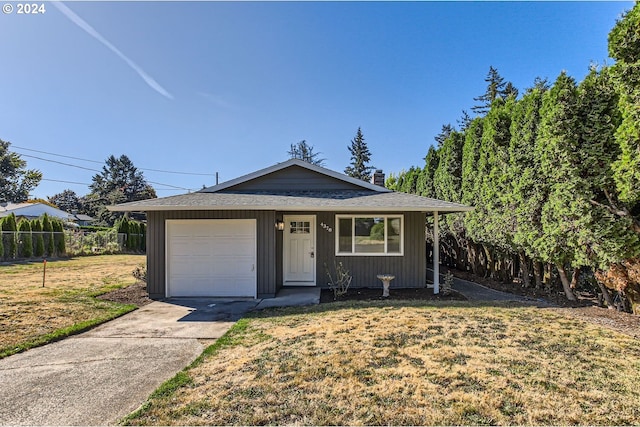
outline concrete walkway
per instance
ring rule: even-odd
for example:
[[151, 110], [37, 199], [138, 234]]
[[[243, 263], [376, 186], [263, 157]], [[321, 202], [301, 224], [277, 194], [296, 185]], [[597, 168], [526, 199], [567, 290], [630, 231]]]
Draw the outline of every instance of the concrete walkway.
[[239, 319], [249, 311], [270, 307], [319, 304], [320, 290], [313, 288], [286, 288], [273, 299], [171, 299], [164, 302], [156, 301], [133, 312], [81, 334], [0, 360], [0, 425], [112, 425], [139, 407], [157, 387], [180, 371], [201, 354], [205, 347], [221, 336]]

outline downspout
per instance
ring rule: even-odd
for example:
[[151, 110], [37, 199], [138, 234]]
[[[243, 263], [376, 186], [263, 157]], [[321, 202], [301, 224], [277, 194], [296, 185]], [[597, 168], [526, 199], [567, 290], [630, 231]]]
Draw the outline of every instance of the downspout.
[[438, 211], [434, 211], [434, 227], [433, 258], [433, 263], [434, 279], [433, 277], [434, 285], [434, 294], [439, 294], [439, 254], [440, 250], [439, 245], [439, 230], [438, 215]]

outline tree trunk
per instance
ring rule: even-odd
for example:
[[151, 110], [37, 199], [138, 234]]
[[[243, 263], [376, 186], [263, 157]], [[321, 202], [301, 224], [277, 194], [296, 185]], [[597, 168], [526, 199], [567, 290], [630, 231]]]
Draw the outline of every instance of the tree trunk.
[[533, 264], [534, 273], [535, 287], [537, 290], [542, 289], [543, 285], [543, 268], [542, 263], [534, 259]]
[[598, 280], [596, 280], [596, 282], [603, 296], [604, 300], [606, 304], [609, 309], [615, 309], [611, 295], [605, 285]]
[[528, 288], [531, 286], [530, 278], [529, 277], [529, 273], [528, 260], [524, 251], [520, 251], [518, 255], [519, 255], [519, 263], [522, 280], [523, 287]]
[[572, 301], [576, 301], [576, 297], [572, 291], [570, 282], [568, 278], [565, 270], [563, 264], [557, 263], [556, 265], [562, 284], [564, 292], [568, 300]]
[[577, 287], [581, 272], [581, 268], [579, 267], [574, 268], [574, 269], [570, 285], [570, 286], [573, 291]]

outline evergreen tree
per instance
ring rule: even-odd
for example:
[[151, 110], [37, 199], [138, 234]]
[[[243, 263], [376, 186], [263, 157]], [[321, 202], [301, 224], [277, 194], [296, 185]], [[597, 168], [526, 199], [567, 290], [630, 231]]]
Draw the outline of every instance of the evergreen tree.
[[54, 245], [57, 256], [63, 256], [66, 252], [66, 245], [64, 232], [64, 228], [62, 222], [58, 219], [52, 219], [52, 225], [54, 236]]
[[25, 258], [29, 258], [33, 256], [33, 243], [31, 229], [30, 220], [23, 219], [18, 223], [19, 239], [19, 255]]
[[509, 148], [509, 157], [506, 175], [507, 186], [505, 204], [511, 215], [506, 218], [507, 224], [513, 235], [514, 250], [518, 253], [522, 279], [525, 286], [529, 286], [529, 259], [533, 262], [534, 275], [537, 289], [542, 286], [542, 273], [539, 262], [543, 259], [536, 248], [536, 242], [542, 234], [542, 227], [540, 217], [543, 204], [547, 196], [546, 184], [539, 176], [540, 162], [535, 150], [535, 146], [540, 120], [540, 111], [542, 104], [542, 97], [547, 89], [546, 85], [534, 85], [514, 107], [510, 131], [511, 137]]
[[296, 144], [291, 144], [290, 149], [287, 153], [293, 159], [299, 159], [317, 166], [323, 166], [326, 159], [322, 158], [319, 158], [321, 152], [314, 152], [314, 147], [308, 144], [305, 139]]
[[58, 208], [69, 213], [73, 213], [74, 211], [81, 212], [83, 208], [81, 200], [74, 191], [67, 189], [62, 192], [48, 198], [49, 202], [54, 205]]
[[434, 176], [438, 166], [439, 161], [438, 150], [431, 145], [425, 158], [425, 166], [417, 178], [416, 189], [417, 194], [426, 197], [435, 198], [436, 194], [434, 184]]
[[55, 252], [55, 245], [53, 236], [53, 227], [49, 216], [45, 213], [42, 217], [42, 229], [43, 233], [44, 245], [46, 255], [50, 257], [54, 256]]
[[17, 227], [15, 215], [12, 213], [2, 219], [1, 228], [3, 232], [4, 256], [8, 259], [14, 259], [17, 255], [17, 244], [16, 235]]
[[45, 248], [42, 224], [41, 219], [37, 218], [31, 221], [32, 236], [34, 240], [34, 245], [33, 243], [34, 251], [34, 256], [39, 257], [44, 256], [45, 252]]
[[576, 193], [583, 190], [575, 177], [574, 165], [581, 161], [579, 151], [579, 133], [578, 98], [576, 82], [563, 71], [550, 90], [545, 93], [542, 106], [540, 128], [535, 150], [540, 158], [540, 169], [541, 177], [548, 185], [548, 197], [542, 208], [541, 216], [542, 234], [536, 243], [537, 248], [545, 261], [554, 264], [558, 271], [566, 297], [570, 300], [576, 299], [571, 288], [568, 275], [566, 271], [567, 266], [576, 265], [576, 253], [578, 241], [578, 228], [586, 226], [582, 221], [589, 211], [588, 201], [581, 197], [576, 197]]
[[620, 198], [624, 202], [631, 204], [640, 203], [640, 29], [640, 4], [636, 3], [634, 7], [619, 20], [609, 34], [609, 55], [617, 60], [612, 69], [619, 95], [619, 106], [622, 116], [622, 122], [616, 133], [616, 139], [621, 151], [619, 158], [613, 165], [614, 175]]
[[451, 124], [447, 124], [443, 125], [440, 133], [434, 137], [434, 138], [437, 143], [437, 148], [440, 148], [444, 142], [455, 129], [454, 128]]
[[344, 171], [348, 176], [368, 182], [370, 181], [372, 176], [371, 172], [376, 168], [368, 165], [371, 155], [370, 151], [366, 143], [360, 127], [359, 126], [355, 138], [351, 140], [351, 143], [348, 149], [351, 155], [351, 161], [350, 166], [346, 167]]
[[481, 103], [472, 107], [472, 111], [477, 114], [482, 115], [486, 114], [490, 110], [493, 103], [497, 98], [506, 98], [505, 93], [505, 87], [507, 84], [499, 73], [497, 69], [492, 66], [491, 65], [487, 76], [484, 81], [487, 83], [487, 88], [484, 94], [474, 98], [474, 101], [479, 101]]
[[145, 179], [143, 173], [137, 169], [126, 155], [122, 155], [118, 158], [112, 155], [106, 160], [101, 173], [94, 175], [90, 187], [91, 193], [84, 198], [86, 204], [85, 208], [87, 213], [99, 220], [98, 224], [112, 226], [115, 220], [123, 215], [122, 213], [109, 211], [106, 206], [121, 203], [148, 199], [157, 197], [155, 191]]

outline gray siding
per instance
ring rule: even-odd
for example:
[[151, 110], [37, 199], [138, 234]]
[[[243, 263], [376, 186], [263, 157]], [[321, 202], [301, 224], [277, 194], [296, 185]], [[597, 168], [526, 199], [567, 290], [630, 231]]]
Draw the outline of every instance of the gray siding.
[[162, 211], [160, 212], [147, 212], [148, 227], [147, 236], [147, 270], [148, 278], [147, 289], [151, 298], [160, 299], [165, 297], [166, 281], [165, 271], [166, 267], [165, 262], [165, 220], [172, 219], [257, 219], [257, 285], [258, 297], [265, 297], [274, 296], [276, 291], [275, 222], [275, 211], [178, 211], [172, 212]]
[[[382, 287], [381, 281], [375, 277], [379, 274], [392, 274], [396, 277], [391, 283], [391, 288], [416, 287], [424, 287], [426, 283], [426, 258], [425, 229], [426, 217], [424, 213], [416, 212], [398, 212], [404, 215], [404, 256], [345, 256], [335, 257], [335, 214], [350, 214], [347, 212], [318, 212], [316, 216], [316, 284], [323, 287], [327, 286], [327, 278], [325, 264], [332, 269], [334, 258], [345, 266], [353, 276], [352, 287]], [[283, 270], [282, 232], [277, 232], [276, 254], [277, 264], [276, 278], [279, 289], [283, 282], [282, 268]], [[282, 220], [282, 215], [311, 214], [307, 212], [278, 212], [277, 217]], [[332, 233], [320, 227], [320, 223], [324, 223], [332, 228]]]
[[363, 188], [341, 180], [296, 166], [292, 166], [234, 186], [227, 188], [221, 192], [246, 191], [281, 191], [286, 189], [288, 191], [313, 190], [363, 190]]

